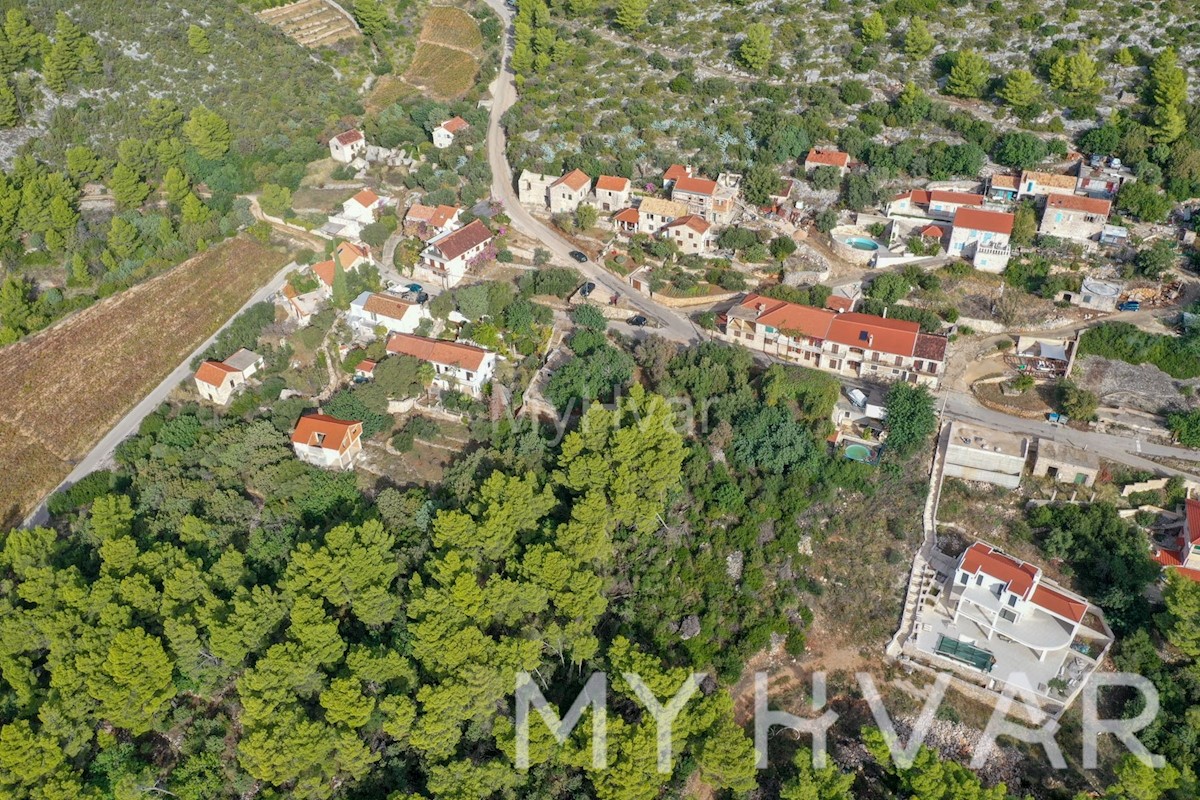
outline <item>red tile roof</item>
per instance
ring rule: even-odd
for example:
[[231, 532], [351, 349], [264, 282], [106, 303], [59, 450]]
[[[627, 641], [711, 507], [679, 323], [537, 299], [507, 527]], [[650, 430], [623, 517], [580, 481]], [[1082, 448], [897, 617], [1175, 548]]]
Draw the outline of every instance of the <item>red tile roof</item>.
[[613, 217], [615, 221], [623, 223], [636, 225], [639, 221], [640, 217], [639, 211], [635, 208], [626, 208], [616, 213]]
[[1110, 201], [1105, 199], [1070, 195], [1052, 195], [1047, 198], [1047, 208], [1051, 208], [1082, 212], [1106, 217], [1110, 214], [1112, 205]]
[[351, 130], [338, 135], [335, 138], [337, 142], [343, 145], [349, 145], [364, 138], [363, 134], [357, 130]]
[[355, 195], [352, 199], [365, 208], [369, 208], [379, 201], [380, 197], [376, 193], [369, 189], [364, 189]]
[[313, 414], [299, 418], [291, 438], [292, 442], [332, 450], [341, 450], [353, 439], [356, 432], [361, 436], [361, 422], [343, 420], [324, 414]]
[[824, 305], [825, 308], [836, 312], [844, 312], [851, 311], [854, 306], [854, 300], [843, 296], [830, 294], [826, 299]]
[[930, 224], [919, 231], [919, 234], [924, 237], [940, 239], [944, 236], [945, 232], [940, 226]]
[[372, 293], [368, 298], [363, 307], [365, 311], [392, 319], [401, 320], [418, 304], [399, 297], [376, 293]]
[[440, 127], [449, 133], [454, 134], [469, 127], [469, 123], [460, 116], [456, 116], [442, 123]]
[[751, 293], [739, 304], [744, 308], [758, 311], [755, 322], [791, 333], [796, 333], [811, 338], [823, 340], [827, 337], [830, 324], [835, 314], [830, 311], [774, 299]]
[[602, 175], [597, 178], [595, 186], [596, 190], [601, 190], [613, 192], [623, 192], [629, 189], [630, 182], [628, 178]]
[[991, 176], [990, 183], [991, 188], [996, 189], [1014, 190], [1018, 189], [1020, 180], [1018, 175], [1000, 174]]
[[690, 176], [690, 168], [679, 164], [673, 164], [664, 172], [663, 179], [664, 183], [676, 181], [680, 178]]
[[590, 184], [591, 178], [580, 169], [574, 169], [551, 184], [552, 187], [562, 184], [567, 186], [574, 191], [578, 191]]
[[708, 196], [712, 196], [716, 191], [717, 185], [715, 181], [707, 179], [688, 176], [684, 176], [677, 179], [672, 189], [672, 198], [676, 192], [683, 192]]
[[918, 205], [928, 205], [930, 201], [930, 191], [915, 189], [897, 195], [893, 198], [893, 202], [908, 199], [912, 203]]
[[919, 333], [916, 340], [913, 354], [914, 358], [941, 362], [945, 361], [948, 340], [945, 336]]
[[712, 226], [700, 216], [690, 214], [683, 217], [678, 218], [668, 223], [663, 228], [687, 227], [699, 234], [706, 234]]
[[1014, 214], [1010, 213], [985, 210], [967, 207], [962, 207], [956, 211], [953, 224], [957, 228], [961, 228], [1008, 235], [1013, 230]]
[[1186, 536], [1189, 543], [1193, 545], [1200, 545], [1200, 501], [1188, 498], [1185, 503], [1186, 525]]
[[440, 205], [435, 207], [418, 204], [413, 204], [406, 213], [405, 220], [409, 222], [426, 223], [433, 227], [442, 228], [461, 210], [456, 206]]
[[335, 248], [335, 257], [344, 268], [350, 268], [354, 261], [360, 258], [365, 259], [369, 257], [369, 249], [358, 246], [348, 241], [343, 241]]
[[406, 211], [405, 218], [405, 222], [430, 222], [436, 210], [434, 206], [427, 206], [419, 203], [415, 203]]
[[850, 158], [848, 154], [835, 149], [819, 149], [813, 148], [808, 152], [805, 162], [806, 164], [813, 164], [843, 168], [848, 166]]
[[919, 323], [902, 320], [885, 318], [867, 314], [850, 312], [837, 315], [830, 325], [828, 340], [852, 347], [866, 348], [897, 355], [910, 356], [914, 353], [917, 335], [920, 329]]
[[1043, 585], [1039, 585], [1035, 590], [1032, 597], [1032, 602], [1046, 610], [1077, 623], [1081, 621], [1088, 607], [1087, 603], [1070, 597]]
[[195, 380], [216, 387], [220, 387], [229, 375], [241, 375], [240, 371], [221, 362], [206, 359], [195, 372]]
[[407, 334], [396, 333], [388, 339], [387, 348], [388, 353], [408, 355], [426, 361], [439, 364], [456, 366], [471, 371], [479, 369], [488, 351], [469, 345]]
[[333, 260], [328, 260], [312, 265], [311, 270], [321, 283], [331, 288], [333, 283], [335, 266]]
[[971, 193], [941, 190], [934, 190], [929, 193], [930, 202], [938, 202], [963, 205], [968, 206], [982, 206], [986, 199], [981, 195]]
[[357, 373], [372, 374], [377, 365], [376, 361], [369, 359], [364, 359], [357, 365], [356, 370]]
[[980, 542], [976, 542], [965, 551], [962, 557], [961, 567], [966, 572], [972, 574], [982, 573], [1001, 581], [1006, 585], [1007, 589], [1025, 599], [1029, 599], [1029, 594], [1039, 574], [1039, 570], [1034, 566], [1011, 557]]
[[479, 220], [474, 220], [467, 226], [439, 237], [431, 241], [431, 245], [437, 248], [446, 259], [456, 259], [473, 248], [491, 239], [492, 235], [486, 226]]

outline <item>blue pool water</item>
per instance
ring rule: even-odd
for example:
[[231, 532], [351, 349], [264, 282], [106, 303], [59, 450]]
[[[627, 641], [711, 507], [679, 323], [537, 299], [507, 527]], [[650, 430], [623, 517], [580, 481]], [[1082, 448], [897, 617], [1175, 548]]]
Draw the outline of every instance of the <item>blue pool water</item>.
[[856, 249], [867, 251], [876, 251], [880, 247], [878, 243], [870, 239], [863, 237], [847, 237], [845, 243]]

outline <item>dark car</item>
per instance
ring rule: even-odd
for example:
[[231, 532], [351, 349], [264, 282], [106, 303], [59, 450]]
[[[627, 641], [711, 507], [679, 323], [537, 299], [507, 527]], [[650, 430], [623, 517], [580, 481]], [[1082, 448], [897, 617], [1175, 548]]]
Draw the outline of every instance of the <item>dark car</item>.
[[423, 289], [422, 285], [415, 283], [411, 283], [405, 287], [407, 291], [418, 294], [422, 293]]
[[642, 315], [635, 315], [627, 320], [627, 324], [638, 327], [646, 326], [648, 323], [648, 319]]
[[579, 289], [579, 295], [585, 298], [589, 296], [595, 289], [596, 287], [595, 283], [591, 282], [587, 282]]
[[1117, 310], [1123, 312], [1132, 312], [1140, 310], [1140, 301], [1126, 301], [1118, 304]]
[[576, 250], [569, 253], [570, 257], [580, 263], [584, 263], [589, 260], [587, 255], [580, 251]]

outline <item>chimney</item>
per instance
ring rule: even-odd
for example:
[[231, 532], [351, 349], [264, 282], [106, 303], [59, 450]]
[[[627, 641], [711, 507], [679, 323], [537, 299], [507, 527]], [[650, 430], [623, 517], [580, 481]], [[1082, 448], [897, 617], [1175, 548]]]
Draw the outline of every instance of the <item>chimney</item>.
[[886, 306], [885, 306], [884, 310], [883, 308], [882, 318], [887, 318], [887, 314], [888, 310]]
[[870, 333], [869, 332], [867, 341], [868, 347], [873, 347], [873, 338], [874, 338], [872, 333]]
[[760, 302], [756, 306], [756, 311], [759, 315], [766, 309], [765, 303]]

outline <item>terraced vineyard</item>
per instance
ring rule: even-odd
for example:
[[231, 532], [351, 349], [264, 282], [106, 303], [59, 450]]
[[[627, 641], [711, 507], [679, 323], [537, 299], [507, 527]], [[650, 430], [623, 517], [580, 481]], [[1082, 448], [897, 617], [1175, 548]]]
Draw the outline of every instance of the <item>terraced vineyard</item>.
[[479, 69], [479, 58], [482, 53], [482, 37], [478, 24], [470, 15], [461, 9], [443, 6], [433, 6], [429, 11], [423, 23], [416, 51], [404, 79], [409, 83], [424, 88], [435, 98], [448, 99], [460, 96], [472, 87]]
[[256, 15], [264, 21], [280, 29], [287, 35], [303, 46], [313, 48], [332, 45], [340, 41], [360, 37], [361, 33], [352, 17], [342, 9], [325, 0], [301, 0], [294, 3], [261, 11]]

